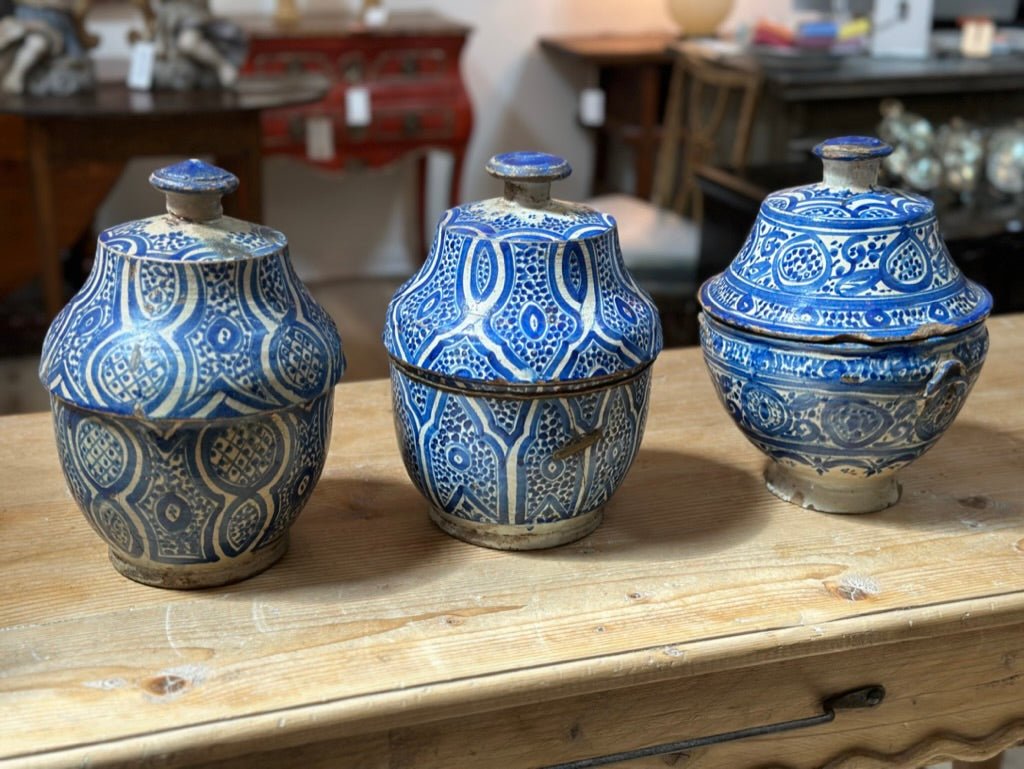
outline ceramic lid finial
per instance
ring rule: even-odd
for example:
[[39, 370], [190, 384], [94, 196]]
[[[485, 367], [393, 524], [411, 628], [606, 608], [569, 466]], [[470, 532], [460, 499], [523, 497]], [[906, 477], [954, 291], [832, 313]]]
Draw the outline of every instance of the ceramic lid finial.
[[166, 194], [168, 213], [193, 221], [210, 221], [222, 215], [221, 196], [235, 192], [239, 184], [238, 178], [227, 171], [197, 159], [190, 159], [154, 171], [149, 178], [152, 186]]
[[822, 159], [824, 167], [823, 182], [828, 187], [845, 188], [858, 191], [868, 190], [877, 184], [879, 171], [882, 159], [892, 153], [893, 148], [878, 138], [866, 136], [842, 136], [829, 139], [815, 146], [813, 150], [814, 154]]
[[552, 181], [563, 179], [569, 176], [572, 171], [570, 164], [563, 158], [549, 153], [520, 151], [500, 154], [491, 158], [486, 165], [486, 170], [492, 175], [505, 181], [504, 198], [529, 207], [542, 207], [550, 201], [550, 185]]

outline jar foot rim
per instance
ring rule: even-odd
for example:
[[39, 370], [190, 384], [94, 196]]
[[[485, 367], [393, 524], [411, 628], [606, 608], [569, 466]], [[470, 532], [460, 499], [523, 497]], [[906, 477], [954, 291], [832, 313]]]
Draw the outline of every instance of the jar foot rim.
[[150, 586], [173, 589], [195, 589], [221, 586], [241, 581], [265, 571], [282, 557], [288, 549], [289, 539], [287, 532], [274, 542], [259, 550], [246, 552], [236, 558], [228, 558], [212, 563], [188, 564], [157, 564], [147, 560], [128, 557], [110, 548], [109, 559], [115, 570], [128, 579]]
[[456, 538], [474, 545], [500, 550], [530, 550], [550, 548], [570, 543], [587, 536], [599, 526], [603, 518], [603, 505], [587, 512], [561, 521], [540, 523], [529, 525], [514, 525], [487, 523], [468, 520], [449, 514], [431, 505], [429, 512], [431, 520], [444, 532]]
[[901, 487], [894, 474], [871, 477], [839, 476], [835, 474], [818, 475], [814, 470], [804, 471], [772, 460], [766, 468], [764, 475], [767, 488], [780, 499], [805, 508], [825, 513], [860, 514], [880, 511], [893, 505], [901, 498]]

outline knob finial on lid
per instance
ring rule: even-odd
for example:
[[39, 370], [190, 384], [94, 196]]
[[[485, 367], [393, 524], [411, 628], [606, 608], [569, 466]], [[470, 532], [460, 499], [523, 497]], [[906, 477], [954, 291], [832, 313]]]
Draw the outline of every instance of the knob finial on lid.
[[235, 191], [239, 185], [239, 179], [230, 172], [197, 159], [189, 159], [154, 171], [150, 176], [152, 186], [166, 194], [168, 213], [193, 221], [208, 221], [222, 216], [221, 197]]
[[824, 184], [829, 187], [847, 188], [856, 191], [863, 191], [877, 185], [879, 169], [883, 158], [892, 153], [893, 149], [890, 145], [875, 137], [865, 136], [843, 136], [831, 138], [813, 147], [813, 153], [822, 159], [824, 168], [823, 179]]
[[486, 165], [487, 172], [505, 182], [504, 198], [529, 207], [542, 207], [550, 201], [550, 186], [552, 181], [563, 179], [569, 176], [572, 170], [568, 161], [559, 156], [541, 152], [520, 151], [498, 154], [491, 158]]

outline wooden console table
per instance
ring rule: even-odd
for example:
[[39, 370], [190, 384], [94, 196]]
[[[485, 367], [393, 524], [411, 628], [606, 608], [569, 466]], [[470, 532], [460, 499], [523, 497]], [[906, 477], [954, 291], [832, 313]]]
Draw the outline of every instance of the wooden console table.
[[[440, 149], [452, 153], [453, 165], [449, 188], [449, 204], [457, 205], [463, 163], [472, 128], [472, 108], [460, 69], [461, 52], [471, 29], [429, 11], [390, 13], [384, 26], [366, 27], [353, 16], [342, 14], [303, 14], [295, 24], [284, 24], [264, 15], [236, 18], [251, 38], [246, 71], [255, 73], [314, 72], [329, 79], [331, 87], [323, 101], [307, 106], [267, 111], [263, 116], [263, 149], [266, 154], [282, 154], [301, 158], [319, 167], [333, 170], [382, 166], [410, 154], [417, 154], [417, 206], [420, 240], [424, 231], [426, 149]], [[332, 126], [332, 153], [310, 160], [306, 125], [313, 118], [326, 118]], [[346, 111], [346, 96], [353, 87], [367, 90], [370, 114], [354, 122]]]
[[656, 157], [662, 134], [661, 127], [668, 81], [672, 59], [667, 49], [679, 36], [668, 31], [632, 34], [580, 35], [546, 37], [540, 40], [541, 47], [555, 55], [579, 62], [596, 69], [598, 86], [606, 93], [606, 120], [595, 132], [595, 156], [593, 190], [597, 195], [614, 190], [615, 186], [609, 176], [609, 154], [614, 144], [623, 143], [632, 150], [635, 181], [633, 194], [645, 199], [650, 196], [654, 178]]
[[900, 98], [909, 109], [936, 121], [944, 121], [956, 115], [988, 123], [999, 116], [1024, 114], [1024, 55], [999, 56], [984, 60], [955, 57], [909, 60], [850, 57], [824, 65], [797, 61], [788, 67], [748, 53], [725, 54], [700, 42], [680, 42], [678, 36], [665, 31], [642, 34], [608, 34], [546, 37], [540, 40], [541, 47], [560, 58], [579, 62], [596, 70], [598, 86], [606, 92], [606, 123], [595, 130], [594, 194], [623, 190], [610, 178], [609, 157], [611, 147], [623, 143], [632, 150], [635, 190], [626, 190], [646, 200], [651, 195], [670, 69], [677, 50], [704, 56], [724, 67], [756, 70], [764, 81], [750, 162], [770, 162], [802, 158], [805, 151], [824, 138], [837, 135], [874, 132], [880, 119], [879, 102], [886, 97]]
[[339, 386], [332, 452], [314, 497], [293, 530], [290, 554], [262, 576], [228, 588], [187, 593], [145, 588], [116, 575], [61, 480], [48, 415], [0, 418], [0, 767], [148, 766], [523, 769], [815, 715], [825, 697], [873, 683], [886, 687], [878, 707], [838, 713], [833, 722], [783, 734], [715, 745], [622, 766], [842, 768], [920, 767], [945, 755], [979, 760], [1024, 739], [1024, 410], [1020, 409], [1024, 314], [991, 319], [991, 355], [964, 412], [934, 450], [903, 472], [903, 499], [888, 511], [864, 516], [828, 516], [783, 503], [762, 488], [762, 456], [744, 441], [715, 400], [697, 349], [667, 351], [655, 365], [651, 419], [640, 456], [597, 532], [578, 543], [541, 553], [500, 553], [460, 543], [435, 530], [402, 467], [392, 430], [388, 385], [383, 380]]
[[636, 179], [633, 194], [640, 198], [649, 199], [654, 179], [654, 164], [662, 134], [662, 124], [672, 62], [668, 47], [679, 37], [666, 31], [631, 35], [569, 35], [541, 39], [541, 47], [557, 55], [582, 62], [597, 71], [597, 84], [605, 93], [605, 122], [595, 130], [593, 192], [598, 195], [614, 190], [616, 184], [609, 178], [608, 157], [614, 143], [623, 143], [630, 147], [633, 157], [633, 173]]

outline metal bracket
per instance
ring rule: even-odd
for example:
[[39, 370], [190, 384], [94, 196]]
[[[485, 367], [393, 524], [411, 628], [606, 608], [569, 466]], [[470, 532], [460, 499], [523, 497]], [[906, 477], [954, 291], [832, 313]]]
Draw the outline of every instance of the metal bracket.
[[548, 766], [542, 769], [587, 769], [635, 759], [680, 752], [699, 747], [806, 728], [832, 722], [836, 717], [836, 711], [876, 707], [884, 700], [886, 692], [882, 685], [871, 685], [825, 698], [822, 703], [822, 713], [816, 715], [788, 721], [753, 727], [697, 738], [661, 744], [644, 748]]

